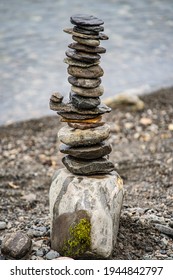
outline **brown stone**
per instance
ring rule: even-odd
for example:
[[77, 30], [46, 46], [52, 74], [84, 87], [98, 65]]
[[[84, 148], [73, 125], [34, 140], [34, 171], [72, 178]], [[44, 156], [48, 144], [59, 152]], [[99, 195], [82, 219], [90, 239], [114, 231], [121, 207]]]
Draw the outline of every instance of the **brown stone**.
[[93, 117], [93, 116], [92, 114], [92, 118], [83, 120], [71, 119], [61, 118], [61, 122], [65, 122], [70, 123], [68, 122], [73, 123], [87, 123], [91, 124], [91, 123], [95, 124], [93, 123], [97, 123], [101, 122], [102, 118], [102, 116], [100, 115], [96, 116], [98, 117]]
[[100, 59], [100, 55], [96, 54], [85, 53], [85, 52], [73, 50], [68, 50], [67, 52], [66, 50], [66, 55], [71, 58], [85, 62], [91, 62], [91, 63]]
[[93, 128], [104, 125], [105, 123], [106, 122], [92, 123], [74, 123], [68, 122], [68, 125], [73, 128], [78, 129], [84, 130], [86, 129]]
[[63, 99], [63, 96], [58, 92], [56, 92], [52, 94], [50, 100], [57, 103], [61, 103]]
[[91, 46], [95, 47], [100, 45], [100, 41], [95, 39], [86, 39], [78, 37], [73, 35], [72, 38], [73, 40], [79, 43], [84, 45]]
[[93, 66], [88, 68], [82, 68], [74, 66], [69, 66], [67, 69], [68, 73], [73, 76], [79, 78], [86, 78], [90, 79], [91, 78], [98, 78], [102, 76], [103, 76], [104, 72], [102, 68], [98, 65], [97, 66]]

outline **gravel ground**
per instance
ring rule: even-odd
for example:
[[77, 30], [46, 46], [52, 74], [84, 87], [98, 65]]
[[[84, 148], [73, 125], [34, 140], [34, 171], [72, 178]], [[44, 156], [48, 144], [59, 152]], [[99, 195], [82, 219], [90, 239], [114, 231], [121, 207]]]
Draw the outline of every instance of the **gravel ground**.
[[[140, 97], [145, 102], [145, 109], [140, 112], [131, 112], [128, 107], [115, 109], [106, 117], [111, 126], [111, 136], [109, 140], [113, 147], [110, 158], [115, 164], [118, 172], [124, 180], [125, 195], [121, 214], [119, 234], [116, 247], [114, 248], [113, 259], [173, 259], [173, 87]], [[55, 116], [22, 122], [0, 127], [1, 152], [0, 157], [0, 195], [1, 199], [0, 208], [0, 244], [7, 233], [21, 230], [25, 232], [32, 238], [33, 244], [29, 259], [50, 259], [57, 258], [59, 254], [50, 250], [50, 227], [48, 194], [52, 176], [55, 170], [62, 167], [61, 156], [58, 150], [57, 138], [56, 134], [61, 125], [59, 118]]]

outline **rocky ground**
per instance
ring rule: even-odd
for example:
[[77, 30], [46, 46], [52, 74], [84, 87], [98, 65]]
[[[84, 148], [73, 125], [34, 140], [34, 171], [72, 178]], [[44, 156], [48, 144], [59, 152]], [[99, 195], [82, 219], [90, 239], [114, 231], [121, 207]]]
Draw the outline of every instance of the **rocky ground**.
[[[139, 112], [131, 111], [129, 107], [116, 108], [106, 117], [111, 126], [111, 136], [109, 140], [113, 148], [111, 158], [124, 181], [125, 195], [121, 214], [119, 234], [116, 247], [114, 248], [113, 259], [173, 259], [173, 87], [140, 97], [145, 103], [145, 109]], [[10, 233], [21, 230], [29, 235], [33, 242], [33, 248], [27, 259], [51, 259], [59, 257], [58, 253], [50, 250], [50, 229], [48, 193], [54, 171], [62, 166], [61, 155], [58, 151], [57, 132], [61, 125], [59, 118], [55, 117], [45, 117], [37, 120], [33, 120], [0, 127], [0, 139], [1, 143], [0, 164], [0, 245], [5, 236]], [[1, 253], [1, 259], [6, 258]]]

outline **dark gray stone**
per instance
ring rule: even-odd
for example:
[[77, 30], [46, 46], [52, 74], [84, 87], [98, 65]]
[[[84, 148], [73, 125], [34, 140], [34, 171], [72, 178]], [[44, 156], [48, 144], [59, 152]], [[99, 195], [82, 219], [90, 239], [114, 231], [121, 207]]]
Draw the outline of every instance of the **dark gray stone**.
[[56, 258], [60, 256], [60, 255], [57, 251], [51, 250], [45, 255], [45, 256], [47, 260], [51, 260]]
[[16, 259], [21, 259], [23, 258], [28, 254], [30, 250], [32, 245], [32, 241], [26, 234], [21, 231], [18, 231], [11, 234], [6, 235], [2, 242], [1, 249], [2, 254], [11, 258]]
[[99, 34], [99, 39], [102, 40], [108, 40], [109, 38], [106, 34], [102, 33]]
[[99, 26], [104, 24], [104, 21], [92, 15], [82, 14], [77, 14], [70, 17], [70, 19], [71, 23], [75, 25], [88, 26]]
[[155, 224], [155, 226], [160, 232], [169, 236], [173, 237], [173, 228], [163, 225], [159, 224]]
[[99, 32], [104, 31], [104, 27], [100, 25], [101, 26], [95, 26], [97, 25], [93, 26], [82, 26], [78, 25], [78, 27], [86, 30], [91, 31]]
[[91, 39], [81, 38], [73, 35], [72, 38], [73, 40], [81, 44], [89, 46], [96, 47], [100, 45], [100, 40], [98, 39], [99, 40], [95, 39]]
[[68, 73], [73, 76], [79, 78], [88, 78], [86, 79], [94, 78], [98, 78], [102, 76], [103, 76], [104, 72], [102, 68], [98, 65], [97, 66], [93, 66], [88, 68], [82, 68], [74, 66], [69, 66], [67, 69]]
[[96, 97], [98, 98], [92, 98], [91, 96], [91, 98], [80, 96], [75, 94], [71, 94], [71, 101], [74, 106], [80, 109], [91, 109], [96, 108], [99, 104], [100, 106], [101, 101], [100, 98]]
[[76, 158], [85, 159], [95, 159], [100, 158], [110, 153], [112, 149], [111, 146], [112, 145], [105, 144], [103, 141], [102, 143], [86, 147], [87, 146], [74, 147], [68, 146], [64, 144], [61, 144], [60, 147], [60, 152], [71, 155], [72, 156]]
[[92, 54], [74, 50], [68, 50], [67, 52], [66, 50], [66, 55], [71, 58], [85, 62], [89, 62], [93, 63], [91, 62], [96, 61], [100, 59], [100, 55], [98, 54]]
[[68, 65], [75, 66], [79, 67], [86, 68], [97, 65], [101, 62], [99, 60], [95, 60], [94, 62], [94, 60], [91, 62], [82, 61], [74, 59], [67, 57], [64, 59], [64, 62], [68, 64]]
[[63, 30], [65, 32], [74, 36], [86, 39], [99, 39], [99, 35], [98, 35], [94, 34], [96, 35], [91, 35], [90, 33], [90, 35], [82, 33], [76, 32], [71, 28], [67, 28]]
[[76, 32], [88, 35], [99, 35], [99, 32], [94, 30], [87, 30], [82, 28], [78, 26], [74, 26], [73, 31]]
[[68, 79], [69, 83], [73, 85], [74, 86], [86, 88], [94, 88], [98, 87], [101, 83], [101, 79], [100, 78], [92, 79], [78, 78], [71, 76], [69, 76]]
[[86, 176], [98, 174], [105, 174], [109, 173], [114, 170], [115, 170], [113, 163], [108, 160], [104, 158], [92, 160], [87, 160], [89, 161], [76, 159], [74, 157], [70, 156], [66, 156], [62, 158], [62, 161], [65, 166], [71, 173], [79, 175], [84, 175]]
[[100, 116], [100, 114], [95, 115], [87, 114], [83, 115], [75, 113], [69, 113], [61, 112], [57, 112], [57, 114], [58, 114], [64, 118], [68, 120], [69, 119], [73, 121], [76, 120], [85, 120], [92, 119], [96, 117]]
[[93, 109], [92, 110], [90, 109], [82, 110], [84, 109], [79, 109], [73, 106], [72, 103], [55, 103], [51, 101], [50, 102], [50, 109], [55, 111], [67, 113], [75, 113], [83, 115], [87, 114], [91, 115], [95, 115], [100, 114], [107, 113], [111, 111], [111, 108], [102, 103], [100, 105]]
[[105, 53], [106, 51], [106, 49], [102, 47], [98, 46], [97, 47], [93, 47], [85, 45], [84, 45], [77, 43], [72, 43], [68, 45], [69, 48], [79, 50], [77, 51], [82, 51], [92, 53]]

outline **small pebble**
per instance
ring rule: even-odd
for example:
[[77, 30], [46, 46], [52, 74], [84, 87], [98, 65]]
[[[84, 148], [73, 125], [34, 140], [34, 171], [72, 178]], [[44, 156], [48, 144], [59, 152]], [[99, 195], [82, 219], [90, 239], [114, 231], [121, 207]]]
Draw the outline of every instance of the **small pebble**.
[[0, 230], [2, 230], [6, 229], [7, 225], [6, 222], [2, 221], [0, 223]]
[[51, 250], [45, 255], [47, 256], [45, 256], [47, 260], [51, 260], [56, 258], [60, 256], [60, 255], [57, 251]]

